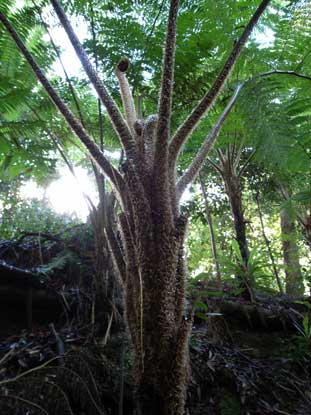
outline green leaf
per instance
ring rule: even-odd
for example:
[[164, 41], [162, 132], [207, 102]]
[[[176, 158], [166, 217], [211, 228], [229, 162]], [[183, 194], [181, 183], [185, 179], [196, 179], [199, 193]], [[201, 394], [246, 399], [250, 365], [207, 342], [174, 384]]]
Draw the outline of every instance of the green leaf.
[[207, 304], [201, 301], [197, 301], [195, 304], [195, 307], [198, 308], [203, 309], [201, 310], [207, 311], [208, 309], [208, 308]]
[[252, 263], [253, 263], [253, 262], [255, 258], [258, 254], [258, 249], [254, 248], [253, 248], [249, 255], [249, 259], [248, 261]]
[[305, 335], [309, 337], [311, 333], [311, 331], [309, 327], [309, 315], [307, 314], [306, 313], [303, 319], [303, 326]]
[[190, 281], [193, 282], [197, 282], [205, 279], [209, 277], [211, 275], [205, 272], [203, 272], [199, 274], [192, 278], [191, 279]]
[[295, 303], [297, 304], [301, 304], [305, 306], [309, 309], [311, 309], [311, 304], [307, 301], [296, 300]]
[[240, 248], [238, 242], [234, 239], [232, 242], [232, 248], [236, 256], [239, 261], [239, 262], [243, 263], [244, 262], [241, 254]]
[[297, 193], [293, 196], [293, 200], [294, 200], [301, 203], [305, 205], [309, 205], [311, 201], [311, 191], [309, 190], [307, 191], [302, 191], [298, 193]]
[[202, 297], [207, 296], [205, 297], [212, 296], [223, 296], [224, 294], [223, 292], [219, 291], [209, 291], [203, 290], [205, 291], [201, 291], [200, 294]]
[[197, 315], [195, 316], [201, 319], [206, 321], [207, 319], [208, 321], [208, 316], [203, 313], [198, 312], [194, 314]]

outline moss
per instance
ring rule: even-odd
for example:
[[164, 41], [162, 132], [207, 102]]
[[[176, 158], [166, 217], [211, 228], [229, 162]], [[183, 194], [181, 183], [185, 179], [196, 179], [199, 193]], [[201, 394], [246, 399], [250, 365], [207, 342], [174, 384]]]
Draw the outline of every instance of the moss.
[[230, 392], [226, 391], [225, 391], [219, 403], [220, 415], [240, 415], [241, 413], [241, 408], [239, 400], [237, 396]]

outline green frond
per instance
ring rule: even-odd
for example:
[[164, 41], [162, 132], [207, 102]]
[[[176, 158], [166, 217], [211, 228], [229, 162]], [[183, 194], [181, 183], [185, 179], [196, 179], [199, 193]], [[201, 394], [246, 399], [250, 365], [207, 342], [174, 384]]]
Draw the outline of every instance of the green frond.
[[[259, 79], [250, 83], [246, 88], [240, 101], [240, 108], [242, 111], [249, 140], [253, 142], [257, 150], [257, 157], [268, 165], [273, 166], [278, 169], [287, 169], [291, 171], [307, 171], [310, 161], [309, 156], [305, 149], [310, 148], [311, 142], [311, 138], [309, 133], [311, 122], [310, 99], [310, 94], [311, 88], [307, 81], [295, 80], [291, 80], [289, 76], [276, 76], [266, 79]], [[304, 82], [305, 87], [300, 85]]]

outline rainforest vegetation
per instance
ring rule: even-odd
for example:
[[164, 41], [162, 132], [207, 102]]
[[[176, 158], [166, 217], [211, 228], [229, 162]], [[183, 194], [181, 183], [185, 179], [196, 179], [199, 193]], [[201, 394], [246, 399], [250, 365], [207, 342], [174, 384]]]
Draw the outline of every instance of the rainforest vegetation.
[[[0, 414], [137, 415], [235, 415], [268, 414], [303, 415], [311, 413], [311, 8], [311, 0], [113, 0], [0, 0]], [[71, 200], [71, 187], [77, 188], [81, 198]], [[51, 191], [60, 182], [58, 195]], [[66, 188], [64, 176], [72, 178]]]

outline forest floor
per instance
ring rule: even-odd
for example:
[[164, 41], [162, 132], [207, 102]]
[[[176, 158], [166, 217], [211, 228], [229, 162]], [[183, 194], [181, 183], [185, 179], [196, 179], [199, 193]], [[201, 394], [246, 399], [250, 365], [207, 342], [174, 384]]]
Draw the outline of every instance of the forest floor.
[[217, 306], [225, 311], [217, 323], [210, 321], [198, 328], [194, 327], [191, 345], [192, 381], [189, 389], [191, 414], [222, 415], [247, 414], [283, 414], [288, 415], [311, 414], [311, 358], [310, 339], [305, 338], [299, 331], [297, 321], [301, 321], [297, 313], [296, 305], [288, 301], [280, 302], [279, 298], [271, 299], [264, 304], [246, 304], [236, 299], [234, 303], [229, 300], [229, 307], [224, 300]]
[[[289, 326], [291, 307], [277, 302], [265, 305], [271, 320], [260, 324], [247, 312], [263, 306], [241, 303], [236, 300], [234, 304], [239, 306], [235, 314], [212, 317], [206, 322], [198, 321], [193, 330], [190, 341], [191, 370], [188, 393], [188, 414], [224, 415], [261, 414], [307, 415], [311, 413], [311, 360], [310, 343]], [[123, 414], [133, 414], [133, 386], [131, 378], [132, 354], [126, 333], [113, 329], [107, 342], [103, 345], [103, 337], [92, 337], [90, 326], [84, 327], [67, 326], [58, 328], [40, 325], [29, 332], [23, 331], [2, 340], [0, 344], [0, 414], [26, 414], [118, 414], [120, 395], [123, 396]]]
[[[63, 273], [68, 279], [59, 281], [55, 278], [46, 285], [46, 279], [30, 291], [21, 281], [35, 277], [22, 272], [30, 266], [29, 246], [35, 252], [32, 244], [17, 247], [7, 242], [0, 244], [0, 361], [0, 414], [58, 415], [129, 415], [134, 413], [133, 384], [131, 373], [133, 358], [130, 342], [122, 323], [114, 320], [109, 326], [109, 318], [105, 319], [104, 329], [98, 330], [95, 323], [86, 318], [80, 302], [69, 298], [77, 299], [77, 286], [72, 284], [71, 278], [76, 269], [61, 261], [62, 247], [58, 248], [49, 240], [46, 248], [56, 267], [58, 276]], [[311, 415], [311, 343], [309, 327], [310, 299], [306, 298], [297, 302], [285, 296], [270, 296], [265, 293], [257, 293], [256, 301], [252, 303], [231, 295], [227, 288], [223, 287], [224, 295], [202, 298], [208, 306], [205, 320], [195, 318], [190, 341], [191, 370], [189, 376], [187, 415], [278, 415]], [[75, 309], [73, 314], [63, 312], [59, 300], [66, 292], [68, 296], [66, 302]], [[41, 261], [48, 255], [40, 243]], [[79, 259], [85, 265], [84, 257]]]

